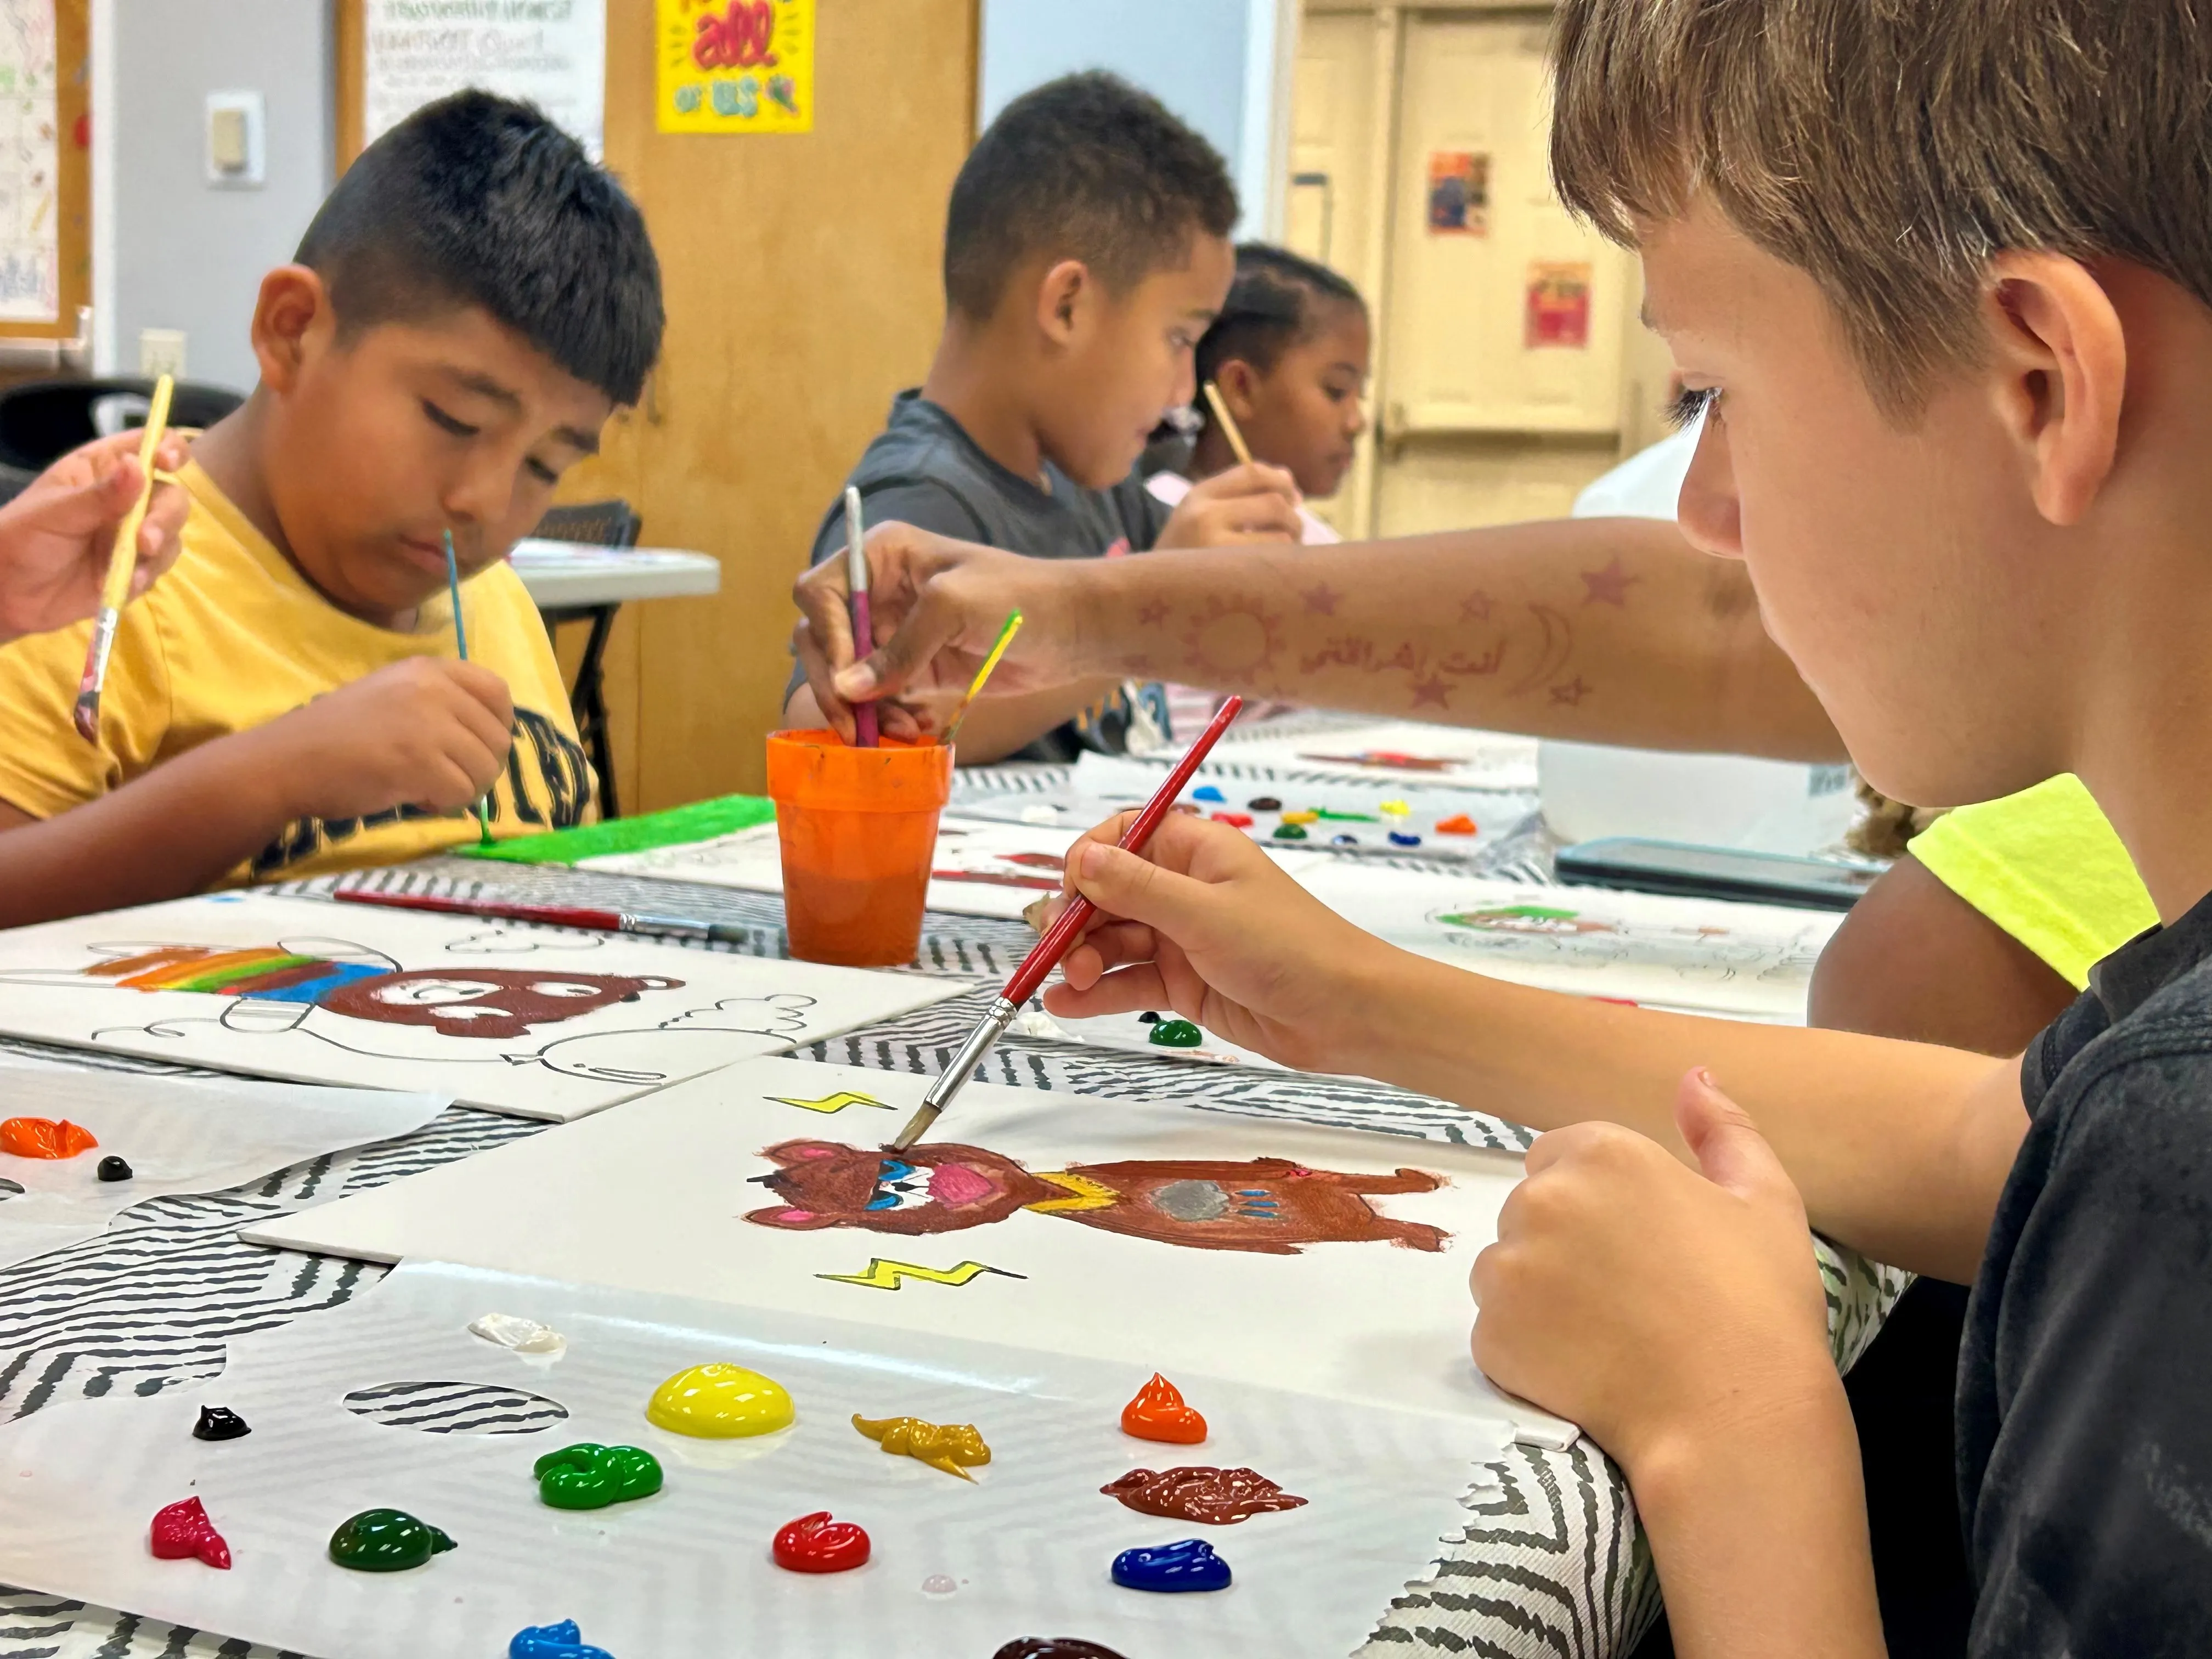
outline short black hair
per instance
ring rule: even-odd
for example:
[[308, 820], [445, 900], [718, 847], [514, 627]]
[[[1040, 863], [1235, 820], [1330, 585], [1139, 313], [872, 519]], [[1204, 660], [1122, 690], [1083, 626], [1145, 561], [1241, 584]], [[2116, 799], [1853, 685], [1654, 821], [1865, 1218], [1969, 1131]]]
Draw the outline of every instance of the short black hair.
[[1364, 312], [1364, 301], [1355, 285], [1329, 267], [1279, 246], [1257, 241], [1241, 244], [1237, 250], [1236, 275], [1222, 308], [1195, 348], [1195, 374], [1200, 384], [1215, 378], [1222, 364], [1233, 359], [1246, 362], [1264, 374], [1273, 368], [1285, 349], [1313, 334], [1325, 303], [1349, 303]]
[[973, 319], [986, 319], [994, 311], [1009, 277], [1020, 262], [1040, 251], [1081, 260], [1112, 291], [1125, 292], [1153, 271], [1177, 264], [1185, 258], [1194, 230], [1225, 238], [1239, 216], [1236, 190], [1220, 154], [1155, 98], [1109, 73], [1089, 70], [1048, 82], [1010, 102], [980, 137], [952, 185], [945, 246], [944, 277], [948, 306]]
[[467, 89], [421, 107], [368, 146], [342, 177], [304, 234], [295, 258], [324, 277], [343, 334], [459, 303], [478, 305], [573, 375], [623, 404], [635, 404], [659, 352], [665, 321], [658, 263], [641, 213], [617, 181], [534, 106]]

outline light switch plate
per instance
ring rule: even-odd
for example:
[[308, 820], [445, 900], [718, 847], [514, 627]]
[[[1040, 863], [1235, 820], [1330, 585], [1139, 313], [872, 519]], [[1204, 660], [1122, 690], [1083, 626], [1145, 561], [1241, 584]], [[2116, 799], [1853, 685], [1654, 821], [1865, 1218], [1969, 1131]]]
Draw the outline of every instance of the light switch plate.
[[204, 145], [205, 176], [211, 187], [229, 189], [258, 189], [265, 184], [264, 99], [260, 91], [236, 90], [209, 93], [205, 101]]

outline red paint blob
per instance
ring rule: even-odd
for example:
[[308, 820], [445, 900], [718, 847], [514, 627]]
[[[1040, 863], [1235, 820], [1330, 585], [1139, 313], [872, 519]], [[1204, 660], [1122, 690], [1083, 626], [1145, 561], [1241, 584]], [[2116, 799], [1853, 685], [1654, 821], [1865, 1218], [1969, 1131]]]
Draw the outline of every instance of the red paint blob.
[[1210, 814], [1211, 820], [1237, 829], [1244, 829], [1251, 827], [1255, 820], [1249, 814], [1230, 811], [1217, 811]]
[[1437, 821], [1435, 826], [1435, 833], [1441, 835], [1455, 835], [1473, 836], [1478, 834], [1477, 824], [1468, 815], [1460, 814]]
[[93, 1133], [69, 1121], [33, 1117], [13, 1117], [0, 1122], [0, 1151], [21, 1157], [46, 1159], [67, 1159], [99, 1146]]
[[149, 1543], [153, 1556], [165, 1559], [198, 1559], [211, 1567], [228, 1571], [232, 1559], [226, 1541], [215, 1528], [198, 1497], [176, 1502], [157, 1511], [151, 1524]]
[[860, 1567], [868, 1560], [872, 1547], [867, 1534], [856, 1523], [833, 1521], [829, 1511], [818, 1511], [788, 1522], [774, 1535], [773, 1557], [777, 1565], [791, 1571], [829, 1574]]
[[1194, 1444], [1206, 1440], [1207, 1431], [1204, 1416], [1186, 1403], [1178, 1389], [1157, 1372], [1123, 1409], [1120, 1423], [1123, 1431], [1132, 1437], [1170, 1443]]

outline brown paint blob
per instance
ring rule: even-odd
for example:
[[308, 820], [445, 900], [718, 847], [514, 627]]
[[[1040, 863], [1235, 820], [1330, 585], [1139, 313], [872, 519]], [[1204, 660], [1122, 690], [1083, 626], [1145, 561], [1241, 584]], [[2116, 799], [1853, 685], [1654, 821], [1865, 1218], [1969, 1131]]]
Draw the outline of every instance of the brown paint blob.
[[996, 1651], [992, 1659], [1123, 1659], [1120, 1654], [1101, 1644], [1081, 1638], [1023, 1638], [1009, 1642]]
[[1249, 1468], [1223, 1468], [1207, 1466], [1184, 1466], [1158, 1472], [1142, 1468], [1133, 1469], [1099, 1490], [1134, 1510], [1147, 1514], [1212, 1524], [1236, 1524], [1255, 1514], [1303, 1507], [1310, 1500], [1284, 1492], [1279, 1484]]

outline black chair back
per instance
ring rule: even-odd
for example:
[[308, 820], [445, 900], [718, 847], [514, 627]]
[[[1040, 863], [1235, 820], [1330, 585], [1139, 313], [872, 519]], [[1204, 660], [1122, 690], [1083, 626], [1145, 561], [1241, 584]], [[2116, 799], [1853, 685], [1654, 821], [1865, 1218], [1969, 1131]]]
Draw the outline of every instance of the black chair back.
[[[29, 380], [0, 391], [0, 465], [36, 473], [76, 447], [106, 432], [143, 424], [155, 382], [143, 378]], [[212, 425], [243, 404], [243, 397], [228, 389], [186, 381], [174, 386], [169, 417], [170, 426], [201, 429]]]

